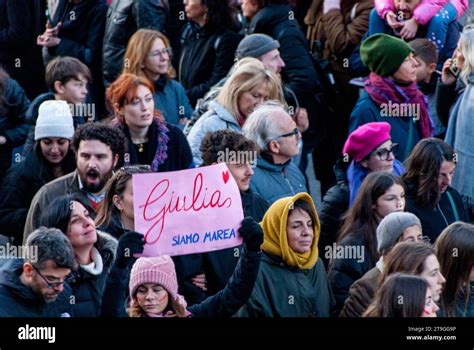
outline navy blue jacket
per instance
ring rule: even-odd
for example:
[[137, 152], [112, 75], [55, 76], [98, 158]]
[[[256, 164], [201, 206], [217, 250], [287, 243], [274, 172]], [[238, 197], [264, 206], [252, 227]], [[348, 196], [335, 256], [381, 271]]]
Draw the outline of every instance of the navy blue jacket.
[[0, 317], [22, 317], [26, 318], [37, 317], [60, 317], [67, 313], [72, 316], [70, 300], [70, 295], [71, 289], [66, 283], [63, 291], [54, 302], [47, 303], [37, 294], [21, 282], [20, 277], [22, 273], [23, 259], [7, 259], [0, 261]]

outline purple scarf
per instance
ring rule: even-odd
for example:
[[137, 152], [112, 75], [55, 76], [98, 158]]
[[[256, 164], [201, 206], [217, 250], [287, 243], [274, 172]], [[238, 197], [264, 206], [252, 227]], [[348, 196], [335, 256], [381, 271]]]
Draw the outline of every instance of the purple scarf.
[[420, 106], [420, 114], [418, 122], [418, 126], [421, 138], [431, 137], [433, 129], [426, 100], [422, 92], [417, 89], [416, 81], [407, 86], [402, 86], [398, 85], [393, 81], [389, 79], [372, 72], [365, 84], [365, 88], [372, 99], [378, 106], [386, 104], [390, 101], [397, 104], [415, 104]]
[[165, 162], [168, 156], [167, 152], [168, 148], [167, 146], [169, 139], [168, 133], [169, 131], [166, 125], [166, 122], [158, 120], [155, 120], [154, 123], [157, 127], [157, 147], [155, 155], [153, 160], [151, 164], [151, 168], [153, 172], [157, 172], [159, 166]]

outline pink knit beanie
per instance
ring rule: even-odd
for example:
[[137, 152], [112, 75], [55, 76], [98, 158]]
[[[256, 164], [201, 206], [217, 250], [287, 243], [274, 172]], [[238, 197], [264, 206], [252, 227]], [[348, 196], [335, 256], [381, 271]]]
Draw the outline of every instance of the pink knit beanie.
[[362, 160], [384, 142], [391, 139], [390, 130], [391, 132], [391, 125], [386, 122], [370, 122], [372, 123], [367, 123], [360, 126], [350, 134], [344, 145], [343, 154], [347, 154], [358, 163]]
[[174, 264], [171, 258], [166, 255], [156, 257], [140, 257], [134, 264], [131, 271], [129, 287], [131, 298], [135, 298], [134, 295], [138, 287], [143, 284], [150, 283], [155, 283], [160, 285], [168, 291], [168, 292], [174, 300], [179, 300], [177, 278]]

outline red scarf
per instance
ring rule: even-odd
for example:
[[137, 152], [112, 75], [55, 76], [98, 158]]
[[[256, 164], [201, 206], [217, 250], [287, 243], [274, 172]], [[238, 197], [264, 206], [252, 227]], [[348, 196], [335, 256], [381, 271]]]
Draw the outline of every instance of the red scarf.
[[407, 86], [402, 86], [398, 85], [389, 78], [385, 78], [377, 74], [372, 72], [365, 84], [365, 88], [372, 99], [378, 106], [386, 104], [390, 101], [394, 104], [405, 104], [420, 105], [420, 115], [417, 123], [421, 138], [431, 137], [433, 128], [432, 126], [427, 103], [423, 94], [417, 87], [416, 83], [414, 82]]

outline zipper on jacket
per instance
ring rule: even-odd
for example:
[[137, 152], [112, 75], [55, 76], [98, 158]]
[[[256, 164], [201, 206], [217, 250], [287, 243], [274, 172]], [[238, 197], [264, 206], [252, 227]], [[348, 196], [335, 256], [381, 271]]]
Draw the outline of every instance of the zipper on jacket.
[[449, 223], [446, 218], [443, 212], [440, 207], [439, 202], [437, 205], [438, 209], [442, 216], [446, 224], [446, 226], [449, 226]]
[[294, 196], [296, 194], [293, 188], [293, 187], [290, 182], [286, 176], [286, 171], [285, 173], [286, 168], [283, 168], [282, 173], [283, 176], [288, 184], [291, 191]]

